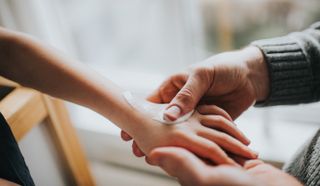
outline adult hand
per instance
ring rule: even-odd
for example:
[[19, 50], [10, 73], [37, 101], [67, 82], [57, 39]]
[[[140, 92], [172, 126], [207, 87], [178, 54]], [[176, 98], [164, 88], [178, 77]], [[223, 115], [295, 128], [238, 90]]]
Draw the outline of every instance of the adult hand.
[[232, 52], [221, 53], [191, 67], [191, 71], [187, 73], [182, 73], [171, 76], [165, 81], [160, 86], [149, 98], [150, 101], [158, 103], [170, 103], [165, 114], [166, 119], [173, 121], [195, 108], [199, 101], [203, 101], [207, 104], [215, 104], [228, 112], [233, 119], [237, 118], [240, 114], [257, 101], [265, 100], [269, 92], [269, 83], [267, 67], [262, 52], [256, 47], [251, 46], [241, 50]]
[[163, 169], [170, 175], [178, 178], [178, 180], [182, 186], [254, 186], [303, 186], [295, 178], [276, 168], [259, 160], [251, 160], [246, 162], [243, 168], [234, 167], [225, 165], [215, 166], [211, 166], [206, 164], [192, 153], [184, 149], [176, 147], [161, 147], [163, 148], [154, 149], [146, 159], [149, 164], [159, 166]]

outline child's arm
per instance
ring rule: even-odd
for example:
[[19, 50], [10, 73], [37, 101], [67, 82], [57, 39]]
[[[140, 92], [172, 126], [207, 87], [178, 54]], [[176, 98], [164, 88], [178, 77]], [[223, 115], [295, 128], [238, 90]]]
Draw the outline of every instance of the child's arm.
[[[144, 152], [148, 154], [154, 147], [165, 146], [180, 146], [186, 148], [202, 157], [208, 158], [218, 163], [225, 163], [232, 164], [234, 163], [219, 146], [222, 146], [224, 150], [250, 158], [257, 157], [247, 147], [234, 138], [221, 132], [214, 132], [201, 124], [201, 119], [207, 123], [213, 119], [196, 114], [186, 124], [168, 127], [150, 119], [145, 113], [141, 113], [131, 108], [123, 98], [121, 94], [123, 90], [111, 82], [81, 63], [70, 59], [62, 55], [53, 49], [40, 43], [33, 39], [23, 34], [12, 32], [4, 29], [0, 29], [0, 75], [17, 82], [25, 86], [33, 88], [45, 93], [88, 107], [101, 114], [109, 119], [122, 129], [126, 131], [133, 137]], [[229, 123], [224, 122], [224, 126], [242, 138], [240, 132], [234, 127], [230, 128]], [[219, 122], [223, 123], [220, 118]]]
[[122, 128], [131, 133], [135, 131], [140, 132], [139, 127], [144, 127], [143, 124], [133, 127], [126, 127], [134, 120], [140, 121], [139, 115], [126, 104], [121, 95], [122, 90], [111, 82], [86, 66], [77, 61], [68, 58], [54, 49], [47, 46], [26, 35], [2, 29], [0, 32], [0, 75], [19, 83], [24, 86], [30, 87], [53, 96], [60, 98], [88, 107], [105, 116]]

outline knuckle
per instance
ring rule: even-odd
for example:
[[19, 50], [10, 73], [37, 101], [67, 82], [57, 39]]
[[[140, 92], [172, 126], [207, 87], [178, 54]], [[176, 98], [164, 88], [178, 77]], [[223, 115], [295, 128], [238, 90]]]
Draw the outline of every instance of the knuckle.
[[219, 135], [218, 133], [218, 137], [223, 141], [229, 141], [230, 140], [230, 136], [224, 133], [220, 133]]
[[193, 91], [189, 88], [187, 87], [183, 89], [179, 92], [179, 93], [178, 97], [186, 99], [192, 99], [194, 95]]
[[173, 136], [180, 137], [184, 137], [185, 135], [183, 131], [181, 130], [175, 130], [172, 132]]
[[225, 118], [223, 116], [219, 115], [216, 115], [212, 116], [211, 120], [212, 118], [212, 122], [218, 123], [219, 125], [223, 125], [225, 122]]
[[205, 116], [196, 112], [197, 113], [195, 113], [197, 117], [201, 124], [205, 126], [205, 124], [207, 120]]
[[193, 101], [194, 95], [193, 91], [190, 88], [186, 87], [182, 89], [181, 90], [178, 94], [177, 97], [177, 99], [183, 103], [188, 103]]
[[178, 130], [176, 130], [172, 132], [172, 138], [171, 138], [174, 142], [178, 143], [180, 142], [184, 142], [186, 140], [187, 136], [184, 131]]
[[215, 144], [213, 146], [212, 144], [209, 148], [209, 152], [210, 151], [213, 153], [218, 154], [219, 150], [220, 152], [220, 147]]
[[193, 76], [197, 79], [204, 83], [209, 83], [212, 78], [212, 76], [210, 72], [206, 67], [200, 67], [193, 69]]

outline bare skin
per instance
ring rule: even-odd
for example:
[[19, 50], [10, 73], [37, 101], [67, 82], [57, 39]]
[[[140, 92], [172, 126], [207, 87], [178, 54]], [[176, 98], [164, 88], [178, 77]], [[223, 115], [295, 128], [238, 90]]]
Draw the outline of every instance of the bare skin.
[[288, 174], [274, 167], [259, 160], [251, 160], [246, 162], [242, 168], [229, 166], [228, 165], [212, 166], [205, 163], [193, 154], [184, 149], [173, 147], [164, 147], [153, 150], [147, 160], [150, 164], [159, 166], [163, 169], [170, 175], [177, 178], [182, 186], [280, 186], [303, 186], [300, 182]]
[[3, 186], [21, 186], [17, 184], [6, 180], [0, 178], [0, 185]]
[[[156, 147], [171, 146], [176, 146], [185, 148], [202, 157], [207, 158], [218, 164], [227, 164], [236, 165], [235, 161], [228, 157], [224, 150], [233, 152], [248, 158], [255, 158], [258, 156], [246, 146], [248, 142], [237, 128], [226, 126], [230, 125], [230, 121], [219, 119], [205, 114], [195, 113], [191, 119], [182, 124], [169, 127], [161, 124], [153, 120], [144, 113], [139, 112], [133, 109], [124, 99], [121, 95], [122, 89], [86, 66], [79, 62], [68, 58], [50, 47], [44, 45], [32, 38], [23, 34], [10, 31], [0, 28], [0, 74], [5, 77], [19, 83], [24, 86], [30, 87], [58, 98], [64, 99], [89, 108], [99, 113], [109, 119], [135, 139], [134, 146], [139, 146], [142, 152], [147, 154]], [[217, 120], [229, 130], [230, 136], [206, 126], [207, 125], [213, 125]], [[203, 113], [210, 113], [213, 107], [208, 107], [204, 109]], [[242, 143], [237, 140], [240, 139]]]
[[[230, 114], [232, 119], [236, 119], [239, 115], [256, 102], [265, 100], [269, 93], [269, 81], [267, 67], [262, 54], [258, 48], [254, 47], [249, 47], [242, 50], [233, 52], [222, 53], [192, 67], [190, 71], [186, 73], [179, 73], [168, 78], [148, 99], [158, 103], [170, 103], [167, 112], [167, 120], [174, 120], [193, 109], [200, 103], [213, 104], [217, 105], [225, 110]], [[276, 186], [280, 185], [287, 186], [303, 186], [295, 178], [274, 167], [259, 160], [254, 160], [245, 162], [244, 159], [234, 158], [243, 163], [243, 168], [227, 166], [225, 165], [213, 166], [205, 163], [193, 154], [184, 149], [173, 147], [165, 147], [153, 150], [146, 159], [149, 164], [159, 166], [165, 170], [171, 176], [176, 177], [182, 186]], [[124, 139], [129, 140], [130, 136], [123, 132]]]
[[189, 72], [176, 74], [170, 77], [160, 85], [160, 87], [148, 98], [152, 101], [158, 103], [170, 103], [167, 112], [165, 113], [168, 120], [176, 120], [177, 118], [193, 109], [200, 101], [209, 104], [215, 104], [228, 112], [234, 120], [242, 113], [257, 101], [261, 101], [266, 99], [269, 93], [269, 82], [267, 66], [262, 53], [257, 47], [251, 46], [238, 51], [227, 52], [216, 55], [191, 67]]
[[[256, 47], [251, 46], [240, 50], [231, 52], [227, 52], [216, 55], [202, 62], [196, 64], [190, 67], [188, 72], [179, 73], [171, 76], [166, 80], [149, 96], [149, 100], [156, 103], [170, 103], [165, 114], [167, 120], [175, 120], [181, 116], [195, 108], [199, 104], [215, 105], [225, 110], [231, 117], [233, 121], [235, 119], [256, 102], [265, 100], [269, 94], [269, 80], [267, 67], [262, 52]], [[123, 139], [127, 141], [131, 139], [130, 135], [122, 131]], [[139, 151], [139, 149], [134, 149], [134, 151]]]

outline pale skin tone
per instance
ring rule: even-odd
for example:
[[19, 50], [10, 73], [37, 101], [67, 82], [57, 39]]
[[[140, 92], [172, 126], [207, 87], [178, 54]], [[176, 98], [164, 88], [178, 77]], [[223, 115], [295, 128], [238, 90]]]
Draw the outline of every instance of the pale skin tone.
[[[24, 86], [30, 87], [53, 96], [70, 101], [77, 104], [85, 106], [103, 115], [129, 134], [135, 139], [134, 146], [139, 146], [142, 152], [147, 154], [156, 147], [169, 146], [179, 146], [187, 149], [201, 157], [206, 158], [217, 164], [224, 164], [237, 165], [235, 161], [228, 156], [226, 152], [249, 158], [256, 158], [257, 154], [252, 151], [246, 146], [249, 142], [245, 137], [233, 124], [230, 120], [221, 117], [225, 112], [215, 106], [207, 106], [199, 108], [197, 112], [187, 121], [181, 124], [169, 127], [151, 119], [144, 113], [139, 112], [133, 109], [124, 99], [121, 94], [123, 90], [113, 83], [81, 63], [67, 57], [50, 47], [46, 46], [32, 38], [23, 34], [10, 31], [0, 28], [0, 75], [19, 83]], [[211, 128], [216, 128], [220, 130], [214, 130]], [[219, 126], [214, 124], [219, 122]]]
[[[212, 104], [217, 105], [225, 110], [234, 120], [256, 102], [265, 100], [269, 94], [269, 81], [267, 65], [265, 61], [262, 53], [257, 47], [251, 46], [240, 50], [232, 52], [221, 53], [191, 67], [188, 72], [179, 73], [170, 77], [160, 85], [148, 99], [158, 103], [169, 103], [168, 109], [166, 115], [166, 119], [170, 120], [174, 120], [193, 109], [200, 103]], [[245, 163], [243, 169], [227, 166], [220, 166], [214, 167], [206, 164], [189, 152], [185, 150], [177, 148], [161, 148], [153, 151], [147, 159], [150, 164], [157, 165], [161, 167], [170, 175], [178, 178], [179, 182], [184, 186], [195, 185], [203, 186], [228, 185], [271, 185], [296, 186], [301, 185], [296, 179], [282, 171], [260, 161]], [[130, 135], [122, 132], [123, 139], [130, 140]], [[134, 151], [139, 151], [139, 147], [135, 147]]]

